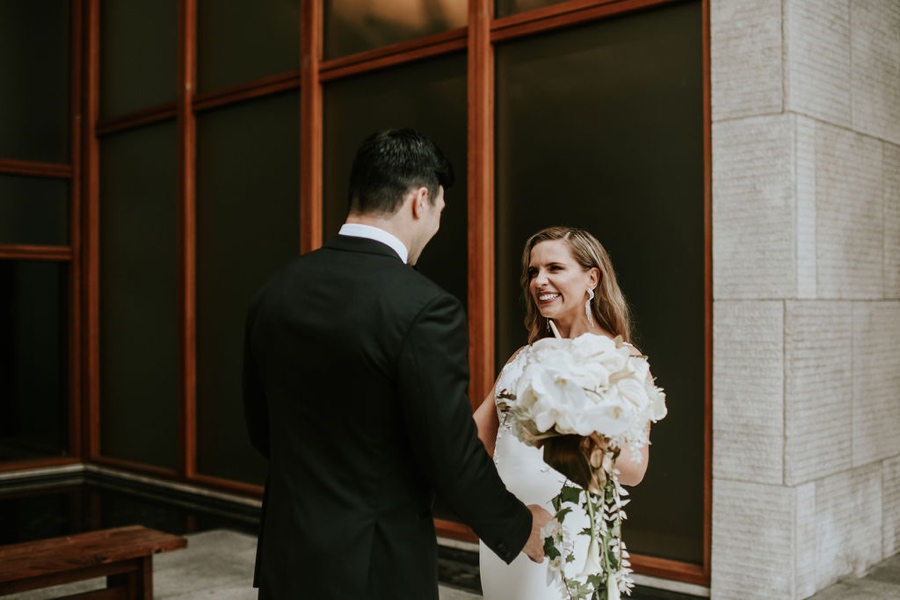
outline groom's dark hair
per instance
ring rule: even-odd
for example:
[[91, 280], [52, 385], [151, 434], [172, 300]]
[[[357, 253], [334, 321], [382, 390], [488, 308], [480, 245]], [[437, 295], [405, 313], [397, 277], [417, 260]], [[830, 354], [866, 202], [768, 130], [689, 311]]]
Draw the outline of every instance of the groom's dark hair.
[[350, 172], [348, 195], [350, 213], [391, 215], [398, 209], [409, 189], [427, 187], [429, 201], [434, 203], [441, 185], [446, 191], [454, 184], [454, 175], [452, 166], [439, 147], [430, 139], [409, 128], [399, 129], [390, 129], [374, 133], [364, 140], [357, 152]]

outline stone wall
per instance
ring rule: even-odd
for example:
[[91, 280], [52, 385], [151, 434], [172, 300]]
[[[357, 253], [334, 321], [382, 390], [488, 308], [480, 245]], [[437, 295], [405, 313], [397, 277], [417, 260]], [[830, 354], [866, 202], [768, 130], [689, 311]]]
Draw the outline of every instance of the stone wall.
[[896, 0], [710, 0], [711, 50], [714, 302], [712, 597], [716, 599], [803, 599], [845, 576], [861, 573], [884, 558], [900, 552], [900, 3]]

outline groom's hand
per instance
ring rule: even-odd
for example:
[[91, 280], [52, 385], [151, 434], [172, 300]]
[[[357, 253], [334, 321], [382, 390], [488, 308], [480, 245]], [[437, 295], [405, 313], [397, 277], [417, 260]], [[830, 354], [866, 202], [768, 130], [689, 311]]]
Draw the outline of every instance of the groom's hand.
[[545, 557], [544, 550], [544, 541], [541, 532], [545, 524], [552, 519], [552, 515], [545, 509], [537, 505], [527, 505], [532, 514], [532, 529], [531, 534], [522, 551], [535, 563], [542, 563]]

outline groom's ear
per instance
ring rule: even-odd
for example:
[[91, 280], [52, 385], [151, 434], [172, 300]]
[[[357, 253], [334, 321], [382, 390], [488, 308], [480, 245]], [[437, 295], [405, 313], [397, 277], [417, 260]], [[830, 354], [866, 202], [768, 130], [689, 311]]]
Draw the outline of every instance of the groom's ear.
[[412, 197], [412, 212], [414, 219], [419, 219], [423, 217], [427, 211], [429, 202], [428, 191], [426, 187], [422, 186], [411, 191], [409, 193]]

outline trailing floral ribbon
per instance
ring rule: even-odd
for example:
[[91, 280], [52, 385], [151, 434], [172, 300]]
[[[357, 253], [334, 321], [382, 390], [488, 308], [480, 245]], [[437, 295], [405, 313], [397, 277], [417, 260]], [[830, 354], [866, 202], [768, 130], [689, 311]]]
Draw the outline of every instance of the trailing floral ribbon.
[[[616, 470], [612, 466], [616, 452], [610, 451], [604, 461], [605, 483], [600, 496], [583, 488], [566, 483], [551, 502], [555, 510], [555, 520], [545, 530], [544, 551], [549, 560], [548, 581], [559, 581], [569, 600], [584, 600], [597, 598], [603, 600], [619, 600], [622, 593], [629, 594], [634, 586], [628, 553], [622, 537], [622, 523], [628, 517], [623, 509], [631, 500], [625, 497], [629, 494], [619, 483]], [[566, 576], [566, 565], [575, 561], [573, 546], [565, 537], [565, 519], [575, 506], [581, 506], [590, 518], [589, 531], [590, 541], [584, 565], [577, 576]]]

